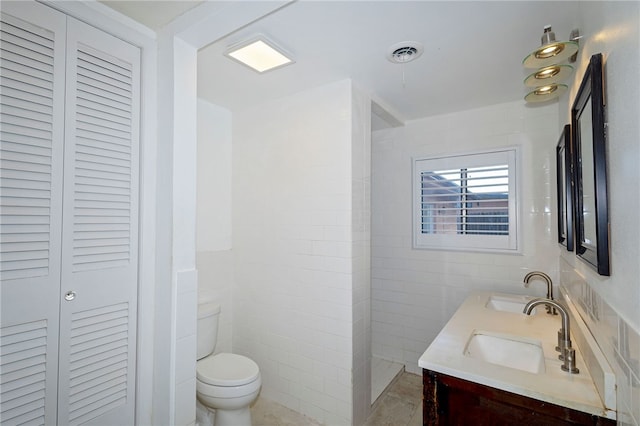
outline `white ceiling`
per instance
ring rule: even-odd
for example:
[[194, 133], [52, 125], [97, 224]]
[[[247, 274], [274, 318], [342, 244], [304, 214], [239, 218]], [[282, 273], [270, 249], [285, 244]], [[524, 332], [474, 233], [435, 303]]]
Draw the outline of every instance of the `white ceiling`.
[[144, 0], [100, 0], [100, 2], [124, 14], [154, 30], [158, 30], [166, 25], [174, 19], [203, 2], [202, 0], [195, 1], [185, 0], [164, 0], [160, 1]]
[[[312, 1], [299, 0], [253, 23], [202, 49], [198, 59], [198, 96], [236, 112], [268, 100], [348, 77], [402, 121], [521, 99], [527, 93], [522, 83], [528, 72], [521, 67], [522, 58], [539, 45], [544, 24], [552, 25], [558, 39], [567, 40], [571, 30], [578, 27], [578, 2], [538, 1]], [[228, 46], [252, 37], [260, 32], [294, 55], [295, 64], [263, 74], [259, 74], [225, 57], [223, 53]], [[424, 55], [415, 61], [402, 65], [389, 62], [386, 57], [389, 47], [399, 42], [409, 40], [424, 44]], [[149, 26], [157, 25], [156, 15], [167, 12], [173, 2], [144, 1], [146, 13], [133, 16], [121, 3], [118, 9]]]

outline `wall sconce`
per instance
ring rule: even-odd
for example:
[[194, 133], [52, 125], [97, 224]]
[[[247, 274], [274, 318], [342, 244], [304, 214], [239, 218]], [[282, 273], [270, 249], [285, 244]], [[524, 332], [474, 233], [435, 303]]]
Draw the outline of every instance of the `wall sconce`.
[[559, 64], [565, 61], [574, 62], [577, 57], [579, 33], [577, 29], [571, 32], [570, 41], [556, 41], [555, 35], [550, 26], [545, 26], [541, 41], [541, 46], [528, 55], [523, 61], [523, 67], [528, 68], [536, 68], [537, 70], [529, 75], [524, 81], [525, 87], [535, 88], [524, 97], [527, 102], [545, 102], [556, 98], [566, 91], [567, 86], [560, 83], [573, 73], [573, 66], [566, 64]]
[[[523, 61], [524, 68], [539, 68], [559, 63], [571, 58], [578, 52], [578, 30], [573, 30], [570, 36], [570, 41], [557, 42], [553, 31], [550, 25], [546, 25], [541, 40], [541, 47], [535, 50], [526, 57]], [[571, 62], [575, 61], [574, 57]]]

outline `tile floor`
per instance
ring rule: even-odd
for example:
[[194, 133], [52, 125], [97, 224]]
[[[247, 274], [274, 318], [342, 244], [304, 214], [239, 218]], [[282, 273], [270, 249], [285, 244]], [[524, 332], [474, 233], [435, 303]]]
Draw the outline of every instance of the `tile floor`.
[[[422, 378], [414, 374], [403, 372], [387, 388], [374, 404], [372, 413], [363, 426], [415, 426], [422, 425]], [[322, 426], [321, 424], [303, 415], [271, 401], [259, 397], [251, 409], [253, 426]]]
[[422, 399], [423, 389], [421, 376], [406, 372], [402, 372], [386, 389], [374, 404], [372, 412], [363, 426], [415, 426], [422, 425]]

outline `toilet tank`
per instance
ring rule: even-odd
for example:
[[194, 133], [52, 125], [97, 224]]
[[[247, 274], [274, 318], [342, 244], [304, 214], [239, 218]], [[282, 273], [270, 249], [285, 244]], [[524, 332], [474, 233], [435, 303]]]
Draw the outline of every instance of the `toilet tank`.
[[218, 321], [220, 310], [220, 305], [213, 303], [198, 304], [197, 329], [197, 358], [198, 360], [207, 356], [213, 353], [216, 345], [218, 328]]

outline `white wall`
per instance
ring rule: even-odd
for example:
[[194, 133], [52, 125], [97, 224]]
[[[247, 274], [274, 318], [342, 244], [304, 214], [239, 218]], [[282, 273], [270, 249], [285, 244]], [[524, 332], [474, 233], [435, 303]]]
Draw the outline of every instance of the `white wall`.
[[581, 2], [576, 10], [581, 21], [580, 30], [583, 36], [573, 81], [569, 83], [570, 91], [561, 99], [560, 124], [570, 123], [570, 109], [591, 55], [602, 52], [604, 60], [605, 97], [608, 126], [607, 131], [607, 153], [611, 256], [611, 277], [601, 277], [573, 253], [562, 251], [560, 264], [563, 270], [563, 283], [579, 303], [582, 314], [615, 371], [617, 379], [618, 424], [640, 426], [640, 350], [640, 253], [640, 229], [638, 225], [638, 212], [640, 208], [640, 145], [639, 141], [640, 129], [640, 4], [636, 2]]
[[[527, 107], [522, 101], [431, 117], [407, 123], [405, 127], [378, 131], [373, 133], [372, 150], [372, 347], [375, 356], [403, 363], [408, 371], [421, 374], [416, 361], [470, 292], [479, 289], [539, 295], [546, 295], [546, 289], [543, 282], [524, 289], [522, 278], [530, 270], [540, 270], [549, 274], [557, 282], [558, 256], [556, 210], [555, 146], [558, 140], [558, 105]], [[522, 255], [512, 255], [412, 249], [412, 172], [412, 158], [446, 153], [467, 152], [513, 145], [521, 145], [522, 169], [520, 190]]]
[[563, 257], [585, 275], [591, 286], [607, 300], [635, 329], [640, 331], [640, 316], [638, 309], [640, 298], [638, 247], [640, 240], [640, 228], [635, 214], [628, 213], [640, 211], [640, 191], [638, 185], [640, 178], [640, 144], [638, 140], [640, 133], [640, 84], [638, 80], [640, 76], [639, 30], [640, 22], [638, 2], [582, 2], [580, 10], [582, 19], [581, 31], [583, 35], [573, 83], [564, 98], [561, 110], [562, 124], [571, 122], [570, 109], [591, 55], [602, 52], [605, 65], [604, 77], [606, 86], [605, 94], [607, 106], [607, 152], [609, 203], [611, 230], [611, 278], [600, 277], [584, 263], [568, 253], [563, 253]]
[[198, 299], [200, 303], [213, 302], [221, 305], [216, 352], [232, 352], [233, 287], [234, 283], [233, 266], [231, 204], [232, 128], [232, 115], [230, 111], [198, 98], [197, 109], [198, 122], [197, 165], [197, 200], [196, 263], [198, 271]]
[[260, 366], [263, 379], [262, 395], [327, 424], [336, 425], [350, 424], [352, 419], [352, 302], [353, 263], [352, 246], [352, 84], [347, 80], [312, 89], [235, 114], [233, 126], [233, 242], [235, 263], [234, 316], [234, 351], [251, 356]]

